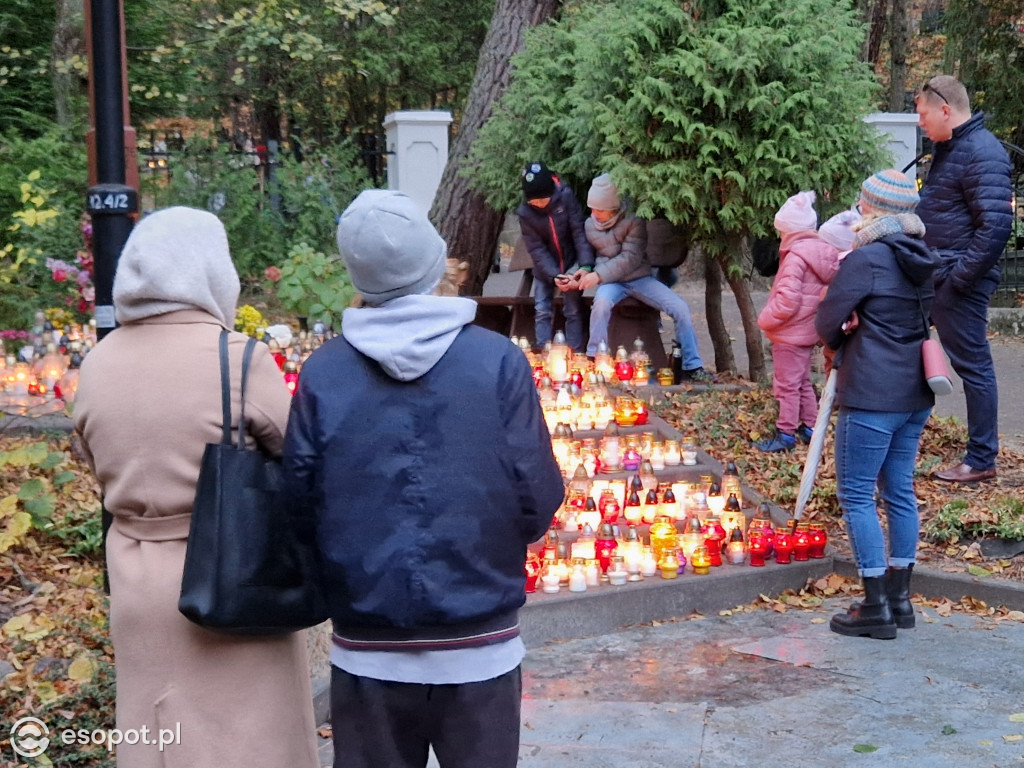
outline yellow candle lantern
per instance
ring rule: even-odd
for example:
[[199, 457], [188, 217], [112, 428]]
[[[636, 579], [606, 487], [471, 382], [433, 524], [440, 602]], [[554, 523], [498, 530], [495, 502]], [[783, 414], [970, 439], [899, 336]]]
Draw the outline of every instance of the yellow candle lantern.
[[665, 550], [673, 548], [677, 545], [677, 532], [674, 524], [671, 519], [666, 516], [659, 516], [650, 527], [650, 542], [656, 559], [660, 561]]

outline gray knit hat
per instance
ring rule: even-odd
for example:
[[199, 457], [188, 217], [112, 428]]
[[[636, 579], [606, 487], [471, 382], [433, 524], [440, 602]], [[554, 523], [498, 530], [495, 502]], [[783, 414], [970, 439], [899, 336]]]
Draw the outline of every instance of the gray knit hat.
[[611, 180], [609, 174], [605, 173], [594, 179], [587, 198], [587, 206], [592, 209], [616, 211], [621, 207], [621, 201], [617, 189]]
[[124, 246], [118, 262], [113, 287], [113, 298], [116, 320], [123, 324], [178, 310], [197, 309], [211, 314], [229, 329], [234, 327], [235, 310], [240, 291], [239, 279], [230, 255], [225, 227], [215, 215], [207, 211], [181, 206], [154, 211], [135, 225]]
[[437, 286], [444, 274], [447, 249], [443, 240], [420, 208], [405, 194], [394, 190], [364, 190], [341, 215], [337, 231], [338, 247], [353, 283], [368, 305], [378, 305], [401, 296], [429, 293]]

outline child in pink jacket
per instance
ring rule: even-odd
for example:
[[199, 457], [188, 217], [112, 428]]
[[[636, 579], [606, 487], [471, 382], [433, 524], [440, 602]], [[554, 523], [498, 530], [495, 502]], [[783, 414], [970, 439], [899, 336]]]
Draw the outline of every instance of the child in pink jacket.
[[803, 442], [809, 442], [817, 415], [817, 397], [811, 381], [811, 359], [818, 340], [813, 320], [824, 288], [838, 271], [838, 250], [820, 237], [817, 231], [817, 215], [813, 207], [816, 195], [811, 191], [803, 191], [788, 199], [776, 215], [774, 223], [782, 238], [780, 248], [780, 264], [766, 304], [758, 317], [758, 324], [772, 343], [773, 372], [773, 394], [779, 403], [775, 436], [754, 444], [761, 451], [774, 452], [792, 450], [798, 437]]

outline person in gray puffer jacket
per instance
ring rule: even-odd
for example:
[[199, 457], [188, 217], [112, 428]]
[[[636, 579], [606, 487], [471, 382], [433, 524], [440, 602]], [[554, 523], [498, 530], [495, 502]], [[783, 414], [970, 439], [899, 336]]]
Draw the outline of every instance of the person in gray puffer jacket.
[[714, 382], [714, 377], [704, 369], [688, 306], [681, 297], [653, 276], [646, 252], [647, 242], [646, 221], [630, 214], [607, 173], [594, 179], [586, 201], [593, 214], [585, 221], [585, 231], [596, 257], [596, 265], [591, 273], [581, 269], [573, 277], [582, 291], [597, 286], [591, 312], [590, 333], [587, 354], [593, 358], [601, 341], [607, 343], [609, 323], [614, 306], [626, 297], [631, 296], [669, 315], [674, 323], [675, 338], [682, 351], [682, 380], [706, 383]]

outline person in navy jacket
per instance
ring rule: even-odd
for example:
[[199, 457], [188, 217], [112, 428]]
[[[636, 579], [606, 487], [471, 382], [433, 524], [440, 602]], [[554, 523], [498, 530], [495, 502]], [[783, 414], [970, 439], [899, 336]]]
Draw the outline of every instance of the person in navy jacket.
[[314, 517], [318, 558], [334, 631], [332, 653], [332, 720], [336, 765], [348, 768], [423, 768], [431, 746], [442, 768], [514, 768], [518, 755], [523, 644], [519, 636], [518, 610], [524, 603], [526, 545], [544, 535], [565, 493], [527, 358], [508, 338], [472, 324], [477, 304], [468, 298], [431, 295], [444, 274], [446, 246], [423, 212], [404, 193], [367, 189], [341, 215], [337, 236], [340, 253], [365, 306], [344, 310], [342, 334], [316, 350], [303, 365], [291, 409], [284, 445], [284, 471], [291, 500]]
[[931, 165], [916, 211], [926, 226], [925, 242], [938, 251], [943, 261], [934, 274], [936, 294], [930, 315], [953, 367], [964, 383], [968, 426], [968, 443], [962, 463], [934, 473], [936, 479], [949, 482], [975, 482], [996, 477], [998, 393], [994, 366], [986, 334], [988, 304], [1000, 280], [1000, 260], [1012, 229], [1011, 166], [1006, 150], [985, 126], [983, 112], [972, 116], [966, 88], [954, 76], [940, 75], [927, 81], [915, 98], [920, 127], [935, 144]]
[[517, 210], [524, 244], [532, 260], [534, 281], [535, 326], [535, 345], [538, 350], [553, 339], [553, 301], [556, 288], [562, 293], [566, 341], [574, 351], [582, 352], [584, 348], [583, 294], [573, 280], [559, 276], [571, 275], [580, 270], [591, 271], [595, 262], [594, 252], [585, 234], [582, 209], [571, 189], [540, 162], [527, 164], [521, 174], [524, 201]]

